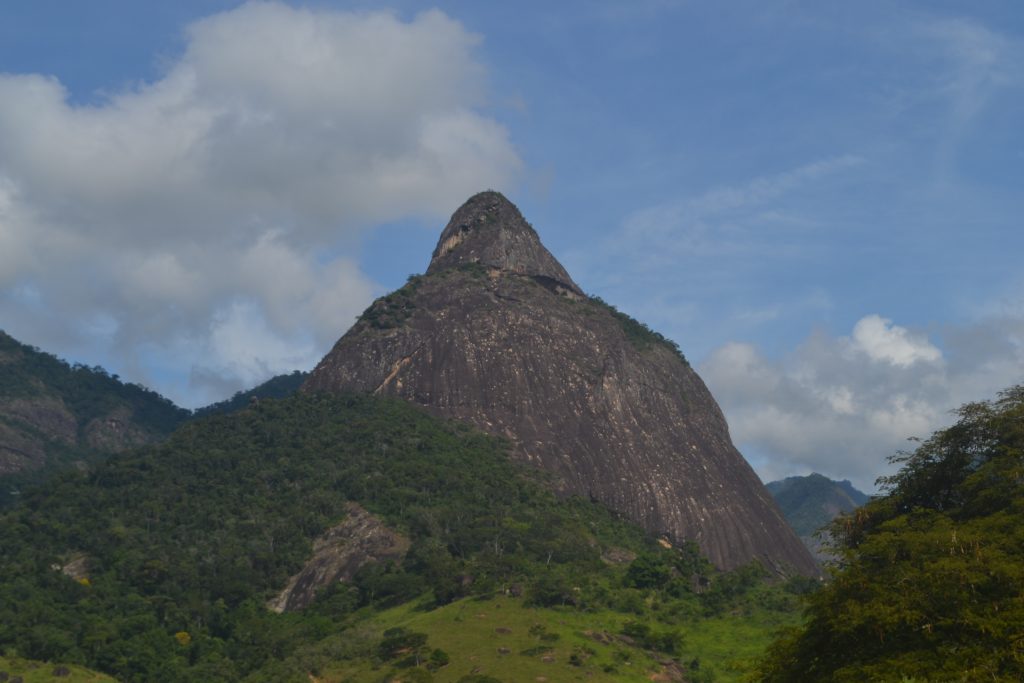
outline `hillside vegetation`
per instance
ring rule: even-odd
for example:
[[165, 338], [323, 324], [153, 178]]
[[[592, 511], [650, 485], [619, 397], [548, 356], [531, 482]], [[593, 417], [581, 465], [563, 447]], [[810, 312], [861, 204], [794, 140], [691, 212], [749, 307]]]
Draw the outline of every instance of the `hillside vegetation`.
[[61, 683], [114, 683], [115, 679], [105, 675], [77, 666], [27, 660], [16, 657], [8, 657], [0, 656], [0, 681], [13, 681], [20, 678], [23, 683], [53, 683], [57, 681]]
[[816, 472], [809, 475], [789, 477], [779, 481], [767, 482], [766, 487], [773, 496], [787, 520], [800, 537], [810, 537], [842, 513], [848, 513], [869, 501], [870, 497], [853, 487], [849, 481], [834, 481]]
[[0, 506], [14, 502], [23, 486], [42, 481], [52, 473], [76, 464], [82, 465], [98, 461], [110, 453], [166, 438], [174, 429], [190, 416], [190, 412], [180, 408], [164, 397], [139, 385], [122, 382], [118, 376], [109, 374], [102, 368], [69, 363], [18, 341], [0, 331]]
[[[728, 652], [696, 635], [702, 621], [754, 615], [756, 638], [741, 618], [731, 622], [754, 644], [765, 642], [769, 628], [796, 619], [795, 593], [807, 588], [803, 580], [784, 587], [766, 584], [757, 565], [720, 575], [691, 547], [667, 548], [590, 501], [556, 499], [539, 472], [513, 464], [503, 443], [459, 424], [440, 421], [401, 401], [365, 396], [303, 395], [280, 401], [266, 400], [234, 415], [212, 417], [185, 424], [166, 443], [114, 456], [88, 473], [69, 471], [24, 496], [23, 502], [0, 519], [0, 649], [20, 657], [85, 665], [125, 681], [305, 681], [342, 670], [345, 661], [376, 672], [369, 681], [401, 668], [403, 680], [449, 680], [440, 656], [433, 662], [417, 648], [448, 642], [442, 622], [408, 625], [432, 631], [407, 641], [402, 618], [376, 617], [397, 606], [413, 604], [424, 615], [466, 599], [512, 595], [520, 606], [576, 615], [608, 614], [615, 647], [594, 646], [602, 675], [626, 675], [631, 670], [612, 661], [622, 655], [655, 670], [667, 668], [698, 680], [729, 680], [759, 646]], [[412, 541], [403, 563], [365, 566], [350, 583], [335, 585], [303, 612], [275, 614], [265, 606], [312, 553], [312, 540], [340, 520], [349, 501], [357, 502]], [[560, 622], [582, 624], [583, 616], [538, 618], [544, 629], [565, 631]], [[459, 651], [441, 653], [460, 662]]]
[[142, 386], [121, 381], [117, 375], [111, 375], [102, 368], [68, 363], [53, 355], [19, 342], [0, 330], [0, 397], [6, 399], [29, 398], [50, 394], [58, 396], [83, 426], [93, 419], [110, 414], [115, 408], [124, 407], [131, 409], [134, 419], [141, 425], [156, 432], [170, 434], [190, 413], [176, 406], [168, 399]]
[[286, 398], [296, 393], [310, 373], [296, 370], [290, 373], [275, 376], [250, 389], [243, 391], [239, 391], [229, 398], [194, 410], [192, 414], [195, 417], [206, 417], [217, 414], [228, 414], [240, 411], [248, 407], [255, 401], [270, 398], [277, 399]]
[[760, 679], [773, 682], [896, 680], [941, 681], [1024, 681], [1024, 387], [1019, 386], [1002, 393], [996, 401], [964, 405], [954, 426], [936, 433], [913, 452], [895, 457], [902, 469], [881, 481], [886, 494], [831, 525], [839, 560], [829, 583], [809, 599], [806, 624], [776, 642], [760, 667]]
[[772, 495], [789, 524], [819, 562], [826, 563], [833, 559], [829, 550], [831, 544], [827, 525], [841, 514], [849, 513], [870, 500], [869, 496], [855, 489], [849, 481], [834, 481], [818, 473], [804, 476], [795, 476], [767, 483], [766, 487]]

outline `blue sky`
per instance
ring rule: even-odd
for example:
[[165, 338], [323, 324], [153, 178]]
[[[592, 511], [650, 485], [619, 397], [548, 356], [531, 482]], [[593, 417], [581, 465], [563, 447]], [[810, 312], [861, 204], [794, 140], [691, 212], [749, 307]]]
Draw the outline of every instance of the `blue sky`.
[[894, 450], [950, 421], [949, 409], [1024, 380], [1024, 230], [1024, 11], [1017, 2], [601, 2], [525, 3], [194, 2], [36, 1], [0, 5], [0, 326], [18, 338], [73, 360], [102, 365], [193, 407], [221, 398], [279, 371], [311, 367], [369, 301], [423, 270], [446, 217], [471, 193], [491, 186], [507, 193], [581, 285], [676, 340], [720, 401], [741, 449], [766, 479], [816, 470], [869, 488]]

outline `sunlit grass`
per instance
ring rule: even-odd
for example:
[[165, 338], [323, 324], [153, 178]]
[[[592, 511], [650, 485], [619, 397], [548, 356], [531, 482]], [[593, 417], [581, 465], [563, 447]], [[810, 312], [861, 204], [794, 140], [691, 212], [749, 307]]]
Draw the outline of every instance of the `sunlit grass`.
[[[484, 599], [464, 599], [441, 608], [425, 611], [414, 602], [376, 615], [364, 627], [377, 635], [396, 626], [428, 634], [428, 649], [441, 648], [450, 658], [449, 664], [426, 677], [427, 672], [366, 661], [342, 662], [326, 667], [320, 680], [329, 683], [396, 680], [428, 680], [449, 683], [474, 672], [507, 681], [613, 681], [620, 682], [665, 680], [666, 668], [680, 667], [692, 674], [699, 672], [708, 680], [725, 682], [741, 680], [751, 661], [763, 652], [777, 627], [795, 622], [797, 616], [757, 610], [751, 612], [699, 620], [678, 626], [685, 636], [681, 654], [675, 657], [644, 651], [619, 635], [631, 616], [606, 610], [582, 612], [571, 609], [529, 607], [520, 599], [499, 597]], [[689, 669], [696, 659], [698, 669]]]
[[70, 683], [112, 683], [116, 679], [78, 666], [57, 664], [27, 660], [15, 657], [0, 657], [0, 672], [6, 672], [12, 678], [19, 676], [23, 679], [24, 683], [37, 683], [59, 681]]

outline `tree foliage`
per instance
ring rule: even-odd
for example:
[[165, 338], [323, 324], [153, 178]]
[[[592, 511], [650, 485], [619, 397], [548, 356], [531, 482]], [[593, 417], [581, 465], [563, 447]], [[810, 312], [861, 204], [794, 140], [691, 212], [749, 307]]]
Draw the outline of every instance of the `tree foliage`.
[[71, 364], [39, 349], [20, 343], [0, 330], [0, 398], [24, 398], [44, 394], [58, 396], [83, 426], [92, 419], [104, 416], [120, 406], [126, 406], [131, 410], [134, 420], [144, 427], [160, 434], [168, 434], [190, 416], [189, 411], [176, 406], [168, 399], [140, 385], [122, 382], [117, 375], [110, 375], [103, 367]]
[[[458, 423], [441, 421], [400, 400], [370, 395], [300, 395], [281, 400], [265, 399], [240, 412], [188, 421], [167, 442], [114, 456], [88, 473], [69, 471], [22, 495], [20, 504], [0, 516], [0, 651], [34, 659], [84, 664], [125, 681], [303, 681], [327, 658], [377, 658], [407, 650], [388, 664], [425, 676], [444, 663], [424, 642], [384, 644], [395, 632], [370, 642], [350, 636], [381, 610], [416, 599], [424, 610], [468, 595], [521, 594], [525, 601], [558, 609], [623, 611], [658, 635], [643, 646], [672, 651], [684, 646], [675, 639], [676, 628], [708, 614], [732, 612], [768, 594], [755, 568], [731, 574], [716, 573], [692, 544], [670, 549], [590, 500], [556, 498], [542, 472], [512, 462], [505, 443]], [[302, 612], [275, 614], [265, 607], [312, 554], [313, 540], [342, 519], [348, 502], [355, 501], [412, 541], [403, 562], [365, 565], [350, 583], [328, 587]], [[85, 556], [86, 581], [64, 573], [68, 565]]]
[[831, 525], [840, 560], [827, 587], [809, 597], [806, 625], [779, 639], [761, 665], [758, 681], [960, 680], [1018, 681], [1024, 679], [1024, 386], [1004, 391], [996, 401], [967, 404], [958, 411], [958, 423], [933, 435], [915, 450], [892, 458], [902, 466], [895, 475], [880, 480], [886, 495]]
[[302, 384], [308, 378], [309, 373], [296, 370], [290, 373], [278, 375], [271, 378], [251, 389], [236, 392], [232, 397], [197, 409], [193, 411], [193, 417], [205, 417], [216, 414], [227, 414], [237, 412], [249, 407], [253, 402], [268, 398], [279, 399], [288, 397], [296, 393]]
[[[512, 463], [502, 442], [455, 423], [442, 422], [399, 400], [360, 396], [303, 395], [284, 400], [266, 400], [240, 413], [188, 422], [165, 444], [114, 456], [89, 474], [69, 472], [24, 495], [22, 503], [0, 519], [0, 646], [30, 658], [84, 663], [125, 680], [205, 680], [196, 671], [217, 670], [214, 680], [240, 680], [288, 657], [300, 647], [344, 626], [356, 610], [385, 608], [431, 592], [443, 603], [470, 592], [484, 594], [540, 579], [547, 572], [576, 577], [608, 573], [600, 552], [610, 544], [642, 551], [652, 540], [588, 500], [558, 501], [539, 472]], [[367, 565], [350, 585], [335, 587], [303, 614], [273, 615], [263, 605], [310, 556], [313, 539], [341, 519], [347, 501], [356, 501], [411, 538], [412, 547], [403, 565]], [[59, 571], [72, 556], [88, 555], [88, 583], [74, 580]]]
[[599, 309], [607, 311], [622, 329], [628, 341], [639, 350], [644, 350], [656, 345], [665, 347], [678, 357], [685, 364], [689, 364], [677, 343], [651, 328], [645, 323], [636, 320], [613, 305], [608, 303], [598, 296], [592, 296], [587, 300], [590, 304]]

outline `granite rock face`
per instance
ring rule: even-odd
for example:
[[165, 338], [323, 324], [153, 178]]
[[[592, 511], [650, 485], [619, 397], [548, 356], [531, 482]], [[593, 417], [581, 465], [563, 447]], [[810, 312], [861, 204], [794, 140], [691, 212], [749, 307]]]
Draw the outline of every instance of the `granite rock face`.
[[354, 390], [400, 396], [442, 416], [459, 419], [511, 441], [515, 457], [552, 473], [560, 492], [591, 497], [672, 542], [695, 541], [714, 564], [727, 570], [757, 559], [777, 573], [817, 575], [817, 565], [783, 518], [767, 490], [731, 442], [724, 416], [702, 381], [671, 344], [603, 303], [585, 296], [510, 202], [496, 192], [484, 192], [469, 199], [445, 228], [426, 275], [412, 278], [405, 287], [375, 302], [323, 360], [303, 386], [304, 391]]
[[349, 503], [346, 508], [347, 516], [342, 522], [326, 531], [313, 542], [313, 554], [301, 571], [292, 577], [280, 594], [268, 603], [268, 608], [278, 613], [303, 609], [313, 602], [318, 592], [334, 583], [350, 581], [359, 569], [370, 563], [391, 561], [398, 562], [404, 557], [410, 546], [408, 539], [385, 527], [379, 519], [355, 503]]
[[542, 244], [536, 232], [525, 220], [517, 208], [498, 192], [488, 191], [474, 196], [457, 210], [442, 233], [427, 270], [428, 276], [454, 267], [477, 264], [503, 272], [530, 277], [546, 282], [550, 287], [563, 289], [578, 295], [584, 294], [562, 266]]

